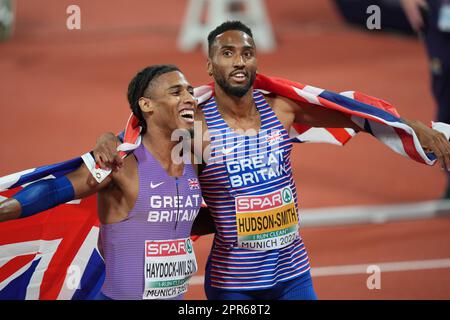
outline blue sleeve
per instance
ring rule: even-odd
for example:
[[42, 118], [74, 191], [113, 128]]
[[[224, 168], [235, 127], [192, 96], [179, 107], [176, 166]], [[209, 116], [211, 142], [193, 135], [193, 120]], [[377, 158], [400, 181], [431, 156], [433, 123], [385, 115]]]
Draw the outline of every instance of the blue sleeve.
[[67, 202], [73, 200], [75, 196], [73, 186], [69, 179], [65, 176], [61, 176], [60, 178], [41, 180], [31, 184], [26, 187], [12, 197], [20, 203], [22, 211], [21, 213], [21, 217], [27, 217], [54, 207]]

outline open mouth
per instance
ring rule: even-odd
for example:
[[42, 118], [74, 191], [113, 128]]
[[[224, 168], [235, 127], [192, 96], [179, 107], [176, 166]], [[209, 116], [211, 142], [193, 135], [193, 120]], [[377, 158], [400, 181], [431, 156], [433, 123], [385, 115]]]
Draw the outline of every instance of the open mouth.
[[179, 114], [180, 114], [181, 118], [185, 121], [189, 123], [193, 123], [194, 121], [194, 110], [186, 109], [182, 110], [181, 110]]
[[231, 79], [236, 82], [240, 83], [244, 82], [247, 78], [246, 73], [242, 71], [243, 72], [236, 72], [231, 74]]

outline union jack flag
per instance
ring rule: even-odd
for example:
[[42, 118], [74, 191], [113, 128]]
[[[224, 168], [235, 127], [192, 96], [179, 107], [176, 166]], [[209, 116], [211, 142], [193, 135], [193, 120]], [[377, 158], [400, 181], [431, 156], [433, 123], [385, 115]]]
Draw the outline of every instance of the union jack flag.
[[269, 132], [266, 136], [267, 144], [270, 146], [277, 143], [278, 142], [282, 141], [283, 137], [281, 132], [279, 131], [281, 130], [276, 130], [272, 132]]
[[188, 179], [188, 183], [190, 190], [196, 190], [200, 189], [200, 187], [199, 182], [197, 178], [191, 178], [193, 179]]
[[[4, 222], [0, 224], [0, 299], [89, 299], [94, 297], [101, 287], [104, 276], [104, 264], [97, 248], [97, 238], [99, 231], [96, 210], [96, 198], [92, 196], [81, 200], [76, 200], [27, 218]], [[31, 169], [0, 178], [1, 198], [7, 198], [21, 189], [24, 184], [44, 178], [55, 178], [76, 168], [81, 164], [80, 157], [63, 163]]]

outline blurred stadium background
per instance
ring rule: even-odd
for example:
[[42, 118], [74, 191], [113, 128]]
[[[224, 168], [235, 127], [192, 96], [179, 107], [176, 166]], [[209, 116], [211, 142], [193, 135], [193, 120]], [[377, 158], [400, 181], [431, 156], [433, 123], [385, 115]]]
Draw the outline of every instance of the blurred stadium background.
[[[131, 77], [140, 69], [150, 64], [173, 63], [180, 67], [194, 86], [211, 81], [206, 72], [206, 57], [200, 45], [186, 53], [177, 47], [189, 1], [174, 0], [156, 1], [20, 0], [15, 3], [14, 32], [0, 27], [0, 91], [1, 146], [0, 161], [0, 176], [28, 168], [61, 161], [80, 155], [93, 147], [97, 136], [106, 131], [120, 132], [124, 126], [130, 112], [126, 99], [126, 88]], [[450, 221], [445, 210], [437, 210], [439, 204], [445, 209], [449, 204], [434, 202], [442, 195], [446, 180], [445, 174], [437, 168], [418, 164], [394, 153], [369, 136], [362, 133], [342, 148], [329, 145], [295, 145], [294, 171], [298, 189], [304, 227], [301, 232], [310, 255], [315, 288], [320, 299], [450, 299]], [[435, 106], [429, 87], [427, 60], [423, 46], [407, 27], [405, 18], [400, 16], [390, 25], [387, 11], [381, 18], [382, 30], [369, 31], [365, 27], [367, 1], [295, 0], [265, 0], [264, 4], [270, 21], [276, 46], [271, 52], [259, 52], [259, 72], [292, 80], [335, 91], [357, 90], [390, 101], [405, 117], [419, 119], [428, 124], [435, 116]], [[205, 299], [202, 283], [204, 263], [213, 237], [202, 237], [195, 245], [201, 269], [191, 284], [187, 299]], [[68, 6], [74, 4], [81, 8], [81, 30], [67, 30]], [[367, 289], [367, 265], [378, 265], [381, 270], [381, 289]], [[395, 7], [396, 1], [371, 1], [380, 5], [387, 2]]]

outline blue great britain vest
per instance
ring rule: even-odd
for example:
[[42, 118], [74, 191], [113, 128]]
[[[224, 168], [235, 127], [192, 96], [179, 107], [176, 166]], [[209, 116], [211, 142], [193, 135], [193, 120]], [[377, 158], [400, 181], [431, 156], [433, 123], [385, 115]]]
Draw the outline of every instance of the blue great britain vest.
[[210, 210], [217, 229], [210, 257], [210, 278], [212, 286], [232, 290], [244, 290], [267, 289], [278, 283], [298, 277], [310, 269], [308, 256], [299, 232], [297, 194], [291, 168], [291, 158], [292, 143], [286, 131], [260, 92], [255, 90], [252, 95], [260, 115], [261, 123], [260, 131], [246, 134], [232, 130], [223, 119], [217, 108], [214, 96], [206, 102], [202, 106], [211, 139], [210, 156], [199, 179], [204, 199]]

